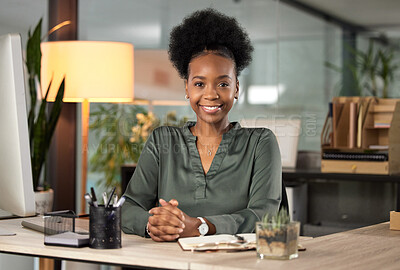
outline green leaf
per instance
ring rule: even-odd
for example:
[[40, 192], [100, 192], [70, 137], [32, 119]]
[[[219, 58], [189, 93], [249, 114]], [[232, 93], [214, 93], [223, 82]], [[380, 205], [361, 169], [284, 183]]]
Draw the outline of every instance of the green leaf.
[[46, 99], [43, 99], [39, 109], [38, 116], [34, 125], [33, 149], [31, 149], [32, 161], [32, 166], [33, 178], [34, 188], [36, 189], [39, 183], [39, 179], [42, 166], [45, 160], [46, 150], [46, 116], [45, 112], [47, 103]]
[[[52, 136], [54, 132], [58, 119], [60, 115], [63, 103], [64, 92], [65, 88], [65, 76], [62, 81], [58, 90], [54, 104], [50, 113], [49, 120], [47, 126], [46, 133], [46, 137], [47, 141], [46, 150], [48, 149], [51, 141]], [[47, 97], [50, 88], [49, 86], [48, 92], [47, 90], [46, 97]]]
[[324, 64], [326, 67], [331, 69], [337, 72], [342, 72], [342, 68], [341, 68], [338, 66], [330, 62], [326, 61], [325, 60]]
[[40, 44], [41, 42], [41, 31], [42, 19], [40, 19], [31, 37], [30, 32], [29, 30], [27, 45], [26, 59], [26, 63], [28, 71], [28, 72], [31, 78], [33, 78], [37, 75], [39, 82], [40, 80], [41, 56]]
[[36, 90], [35, 79], [33, 78], [29, 78], [29, 87], [31, 100], [30, 101], [30, 109], [28, 115], [28, 124], [29, 130], [30, 146], [32, 150], [33, 139], [34, 135], [34, 122], [36, 110], [36, 105], [37, 97]]
[[263, 223], [271, 223], [273, 228], [279, 228], [281, 225], [290, 223], [290, 217], [288, 211], [285, 207], [282, 207], [275, 216], [269, 213], [267, 213], [265, 214], [262, 220]]

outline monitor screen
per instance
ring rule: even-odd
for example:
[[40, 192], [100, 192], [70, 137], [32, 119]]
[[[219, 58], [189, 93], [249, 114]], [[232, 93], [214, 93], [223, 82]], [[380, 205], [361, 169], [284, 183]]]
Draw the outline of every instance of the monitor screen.
[[7, 34], [0, 37], [0, 144], [0, 208], [3, 216], [5, 211], [16, 216], [30, 216], [35, 215], [35, 203], [33, 187], [30, 154], [29, 138], [25, 92], [24, 68], [23, 64], [21, 38], [19, 34]]

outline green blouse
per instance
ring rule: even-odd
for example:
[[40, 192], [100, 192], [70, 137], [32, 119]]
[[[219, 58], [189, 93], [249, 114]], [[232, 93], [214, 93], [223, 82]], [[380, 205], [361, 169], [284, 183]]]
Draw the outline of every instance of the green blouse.
[[159, 198], [166, 200], [175, 199], [179, 202], [179, 208], [190, 216], [195, 217], [201, 216], [206, 218], [215, 225], [217, 234], [226, 233], [231, 234], [249, 232], [254, 232], [255, 222], [260, 220], [266, 212], [273, 214], [277, 212], [281, 199], [281, 160], [279, 148], [274, 134], [268, 129], [262, 128], [242, 128], [238, 122], [233, 123], [233, 128], [224, 134], [221, 142], [208, 172], [204, 174], [199, 154], [196, 145], [196, 138], [189, 129], [196, 122], [188, 122], [181, 128], [165, 126], [155, 129], [149, 137], [145, 145], [133, 176], [125, 192], [126, 200], [122, 208], [122, 228], [125, 233], [131, 233], [144, 236], [150, 209], [156, 206]]

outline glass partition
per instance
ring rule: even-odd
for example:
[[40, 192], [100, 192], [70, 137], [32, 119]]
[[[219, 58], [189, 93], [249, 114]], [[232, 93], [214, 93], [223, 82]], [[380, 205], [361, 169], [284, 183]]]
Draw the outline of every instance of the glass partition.
[[[236, 18], [248, 32], [254, 47], [253, 60], [250, 66], [243, 71], [240, 77], [240, 97], [230, 114], [230, 121], [240, 121], [244, 119], [262, 119], [266, 120], [285, 119], [297, 119], [301, 121], [301, 127], [298, 146], [299, 151], [320, 151], [320, 135], [331, 98], [339, 93], [341, 82], [341, 73], [325, 67], [327, 62], [342, 67], [342, 32], [341, 28], [286, 4], [271, 0], [244, 0], [240, 1], [224, 0], [215, 1], [177, 0], [160, 0], [156, 1], [122, 0], [117, 1], [98, 0], [94, 1], [79, 1], [79, 40], [103, 40], [128, 42], [134, 44], [136, 55], [135, 62], [136, 74], [141, 74], [139, 70], [149, 64], [142, 61], [140, 55], [151, 50], [158, 52], [167, 50], [170, 30], [186, 16], [196, 10], [211, 7]], [[181, 86], [175, 84], [171, 92], [181, 103], [177, 104], [145, 106], [145, 109], [153, 112], [162, 119], [169, 111], [175, 111], [178, 118], [187, 117], [193, 120], [195, 116], [189, 105], [184, 103], [184, 86], [183, 81]], [[141, 78], [135, 78], [135, 95], [139, 97], [142, 90]], [[92, 134], [90, 138], [90, 145], [97, 145], [96, 137]], [[152, 89], [151, 85], [147, 85], [146, 95]], [[90, 179], [94, 180], [100, 176], [89, 176]], [[92, 110], [96, 110], [96, 104], [91, 104]]]

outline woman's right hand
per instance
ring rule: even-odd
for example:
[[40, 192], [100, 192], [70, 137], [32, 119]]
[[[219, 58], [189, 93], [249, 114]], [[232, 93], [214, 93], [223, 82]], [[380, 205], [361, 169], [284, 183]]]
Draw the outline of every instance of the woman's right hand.
[[175, 200], [171, 200], [169, 203], [162, 199], [159, 199], [160, 205], [161, 206], [152, 208], [149, 213], [153, 215], [149, 217], [147, 225], [150, 237], [155, 241], [172, 241], [176, 240], [183, 231], [185, 227], [185, 214], [177, 207], [179, 203]]

